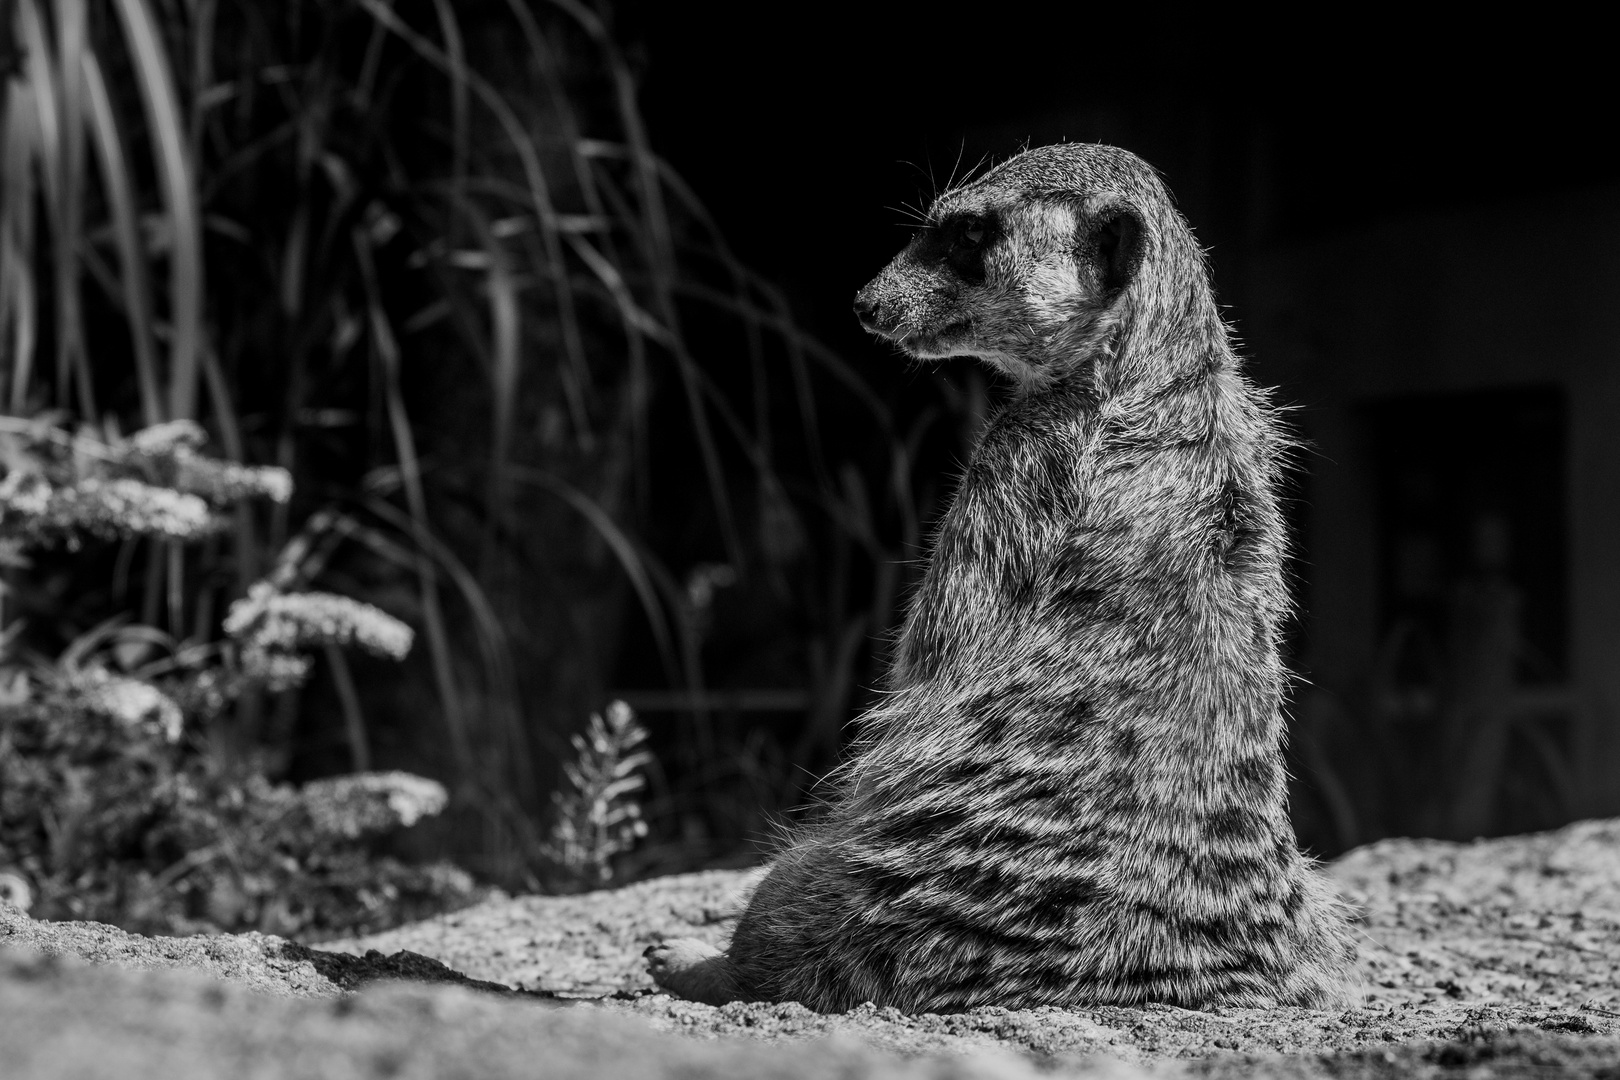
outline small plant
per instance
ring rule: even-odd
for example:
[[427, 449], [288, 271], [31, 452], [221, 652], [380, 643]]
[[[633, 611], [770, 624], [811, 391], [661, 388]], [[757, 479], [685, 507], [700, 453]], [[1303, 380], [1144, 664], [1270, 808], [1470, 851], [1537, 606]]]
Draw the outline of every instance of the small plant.
[[570, 737], [578, 756], [563, 767], [571, 790], [554, 792], [555, 814], [548, 847], [551, 857], [576, 881], [599, 885], [613, 879], [613, 857], [629, 851], [648, 831], [635, 795], [646, 786], [641, 770], [652, 762], [652, 754], [641, 748], [649, 736], [625, 701], [612, 701], [602, 713], [592, 714], [586, 732]]

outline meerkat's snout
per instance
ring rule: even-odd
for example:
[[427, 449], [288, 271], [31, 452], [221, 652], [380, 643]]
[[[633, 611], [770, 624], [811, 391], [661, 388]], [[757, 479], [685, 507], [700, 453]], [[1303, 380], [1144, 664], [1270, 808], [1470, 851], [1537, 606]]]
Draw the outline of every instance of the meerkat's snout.
[[854, 312], [866, 330], [899, 346], [902, 351], [916, 359], [935, 359], [958, 353], [966, 342], [964, 334], [970, 320], [960, 282], [953, 280], [937, 265], [918, 257], [914, 244], [898, 256], [856, 294]]
[[856, 295], [854, 308], [864, 328], [900, 346], [902, 350], [917, 359], [934, 359], [976, 351], [969, 330], [978, 318], [978, 303], [989, 277], [988, 257], [1002, 231], [998, 217], [983, 208], [970, 212], [936, 204], [927, 223], [920, 227], [906, 247]]
[[875, 281], [869, 283], [857, 292], [854, 302], [854, 312], [864, 328], [873, 333], [884, 333], [879, 323], [882, 306], [876, 295]]
[[915, 298], [908, 294], [909, 283], [903, 268], [896, 268], [902, 257], [883, 270], [857, 293], [854, 302], [854, 311], [864, 329], [882, 338], [902, 345], [921, 328], [912, 324], [917, 323]]

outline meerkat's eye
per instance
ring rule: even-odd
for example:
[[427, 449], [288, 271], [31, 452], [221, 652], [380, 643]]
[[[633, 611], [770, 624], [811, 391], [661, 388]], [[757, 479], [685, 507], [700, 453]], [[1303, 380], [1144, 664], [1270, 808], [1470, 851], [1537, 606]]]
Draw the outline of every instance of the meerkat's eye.
[[983, 283], [987, 271], [986, 262], [998, 233], [994, 218], [978, 215], [963, 215], [945, 223], [939, 229], [938, 239], [944, 249], [936, 248], [936, 258], [940, 258], [962, 280], [969, 283]]

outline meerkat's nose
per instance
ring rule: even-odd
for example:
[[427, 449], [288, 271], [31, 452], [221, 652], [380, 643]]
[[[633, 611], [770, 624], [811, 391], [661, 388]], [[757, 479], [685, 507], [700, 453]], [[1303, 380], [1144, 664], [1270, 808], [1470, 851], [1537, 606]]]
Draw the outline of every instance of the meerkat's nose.
[[868, 286], [857, 293], [854, 303], [854, 311], [863, 326], [870, 330], [876, 328], [878, 314], [881, 306], [873, 294], [873, 290]]

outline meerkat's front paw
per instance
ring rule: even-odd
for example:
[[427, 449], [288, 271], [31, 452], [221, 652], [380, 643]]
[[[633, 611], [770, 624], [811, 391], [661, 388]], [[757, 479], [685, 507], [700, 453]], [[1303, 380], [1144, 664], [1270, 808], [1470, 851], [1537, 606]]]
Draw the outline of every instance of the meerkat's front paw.
[[720, 1005], [743, 997], [737, 986], [734, 970], [725, 954], [711, 945], [691, 938], [674, 938], [648, 947], [643, 954], [648, 972], [659, 987], [676, 996], [713, 1005]]
[[655, 981], [663, 985], [666, 978], [683, 970], [719, 954], [719, 950], [701, 941], [691, 938], [674, 938], [649, 946], [643, 953], [647, 969]]

